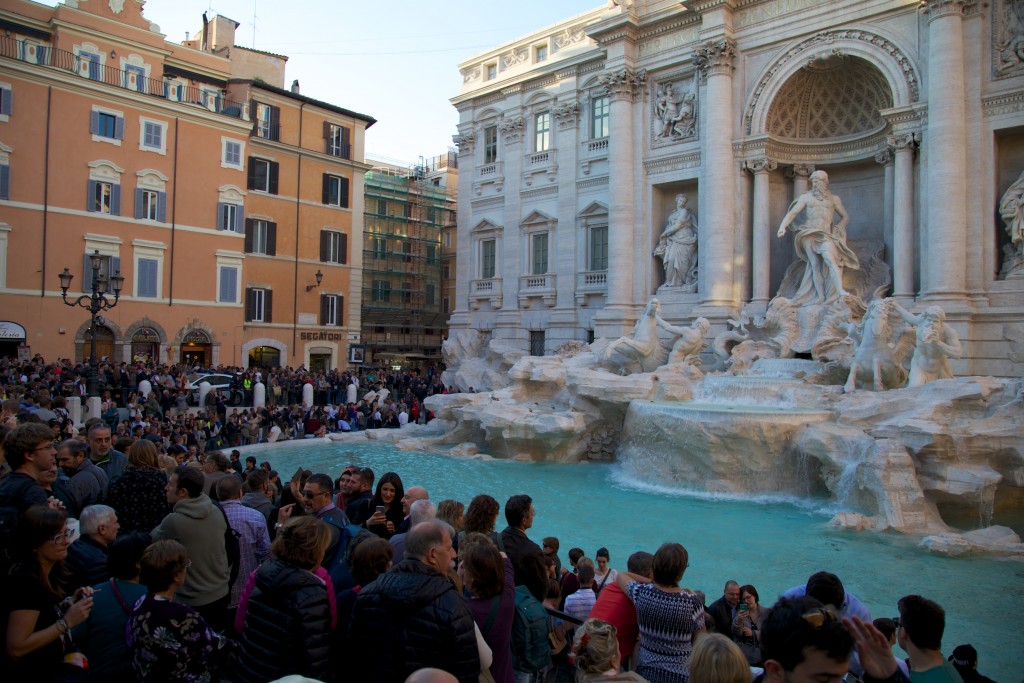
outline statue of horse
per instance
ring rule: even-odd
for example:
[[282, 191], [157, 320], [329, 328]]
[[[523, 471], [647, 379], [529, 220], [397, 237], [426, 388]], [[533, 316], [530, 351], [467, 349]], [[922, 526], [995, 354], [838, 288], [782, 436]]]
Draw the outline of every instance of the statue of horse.
[[900, 319], [891, 298], [871, 300], [860, 323], [844, 325], [846, 330], [855, 343], [854, 355], [844, 389], [847, 393], [852, 392], [859, 386], [866, 386], [870, 382], [874, 391], [901, 387], [905, 384], [908, 376], [907, 366], [915, 341], [915, 328], [899, 324]]
[[[639, 364], [642, 372], [650, 372], [664, 364], [668, 356], [667, 350], [663, 349], [657, 333], [660, 304], [657, 298], [651, 298], [630, 336], [623, 336], [610, 343], [605, 350], [604, 360], [622, 367], [631, 361]], [[616, 353], [626, 361], [622, 362], [615, 358]]]

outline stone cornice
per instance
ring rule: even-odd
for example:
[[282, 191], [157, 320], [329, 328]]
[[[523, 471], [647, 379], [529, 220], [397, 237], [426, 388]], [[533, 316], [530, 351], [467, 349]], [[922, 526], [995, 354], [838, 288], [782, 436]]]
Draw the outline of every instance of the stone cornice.
[[977, 0], [922, 0], [921, 10], [928, 15], [929, 21], [945, 16], [952, 15], [962, 15], [967, 11], [973, 10]]
[[644, 170], [647, 175], [653, 175], [698, 167], [701, 163], [701, 151], [694, 151], [674, 155], [649, 159], [644, 161]]
[[591, 188], [607, 186], [609, 181], [608, 176], [597, 176], [599, 177], [590, 178], [583, 180], [578, 180], [576, 183], [577, 190], [581, 190]]
[[1024, 91], [1018, 89], [1018, 91], [999, 93], [982, 97], [981, 102], [983, 115], [986, 117], [1008, 114], [1017, 113], [1024, 111]]
[[479, 199], [470, 200], [470, 206], [475, 209], [487, 208], [493, 206], [501, 206], [504, 204], [505, 200], [504, 196], [500, 195]]
[[640, 28], [631, 14], [619, 14], [585, 27], [586, 35], [593, 40], [601, 47], [605, 47], [610, 44], [624, 40], [635, 43], [640, 33]]
[[736, 157], [749, 159], [764, 156], [774, 159], [783, 164], [801, 163], [822, 165], [820, 164], [865, 159], [873, 159], [875, 155], [889, 145], [889, 133], [883, 130], [873, 135], [840, 142], [828, 142], [818, 141], [802, 142], [787, 140], [780, 140], [767, 136], [733, 142], [733, 150]]
[[558, 194], [558, 185], [552, 185], [552, 186], [521, 191], [520, 196], [524, 199], [535, 199]]

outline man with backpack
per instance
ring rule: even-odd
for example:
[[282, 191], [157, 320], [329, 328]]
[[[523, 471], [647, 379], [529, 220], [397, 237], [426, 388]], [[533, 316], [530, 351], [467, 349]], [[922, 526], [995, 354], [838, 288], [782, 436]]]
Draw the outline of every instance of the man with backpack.
[[0, 482], [0, 573], [5, 574], [10, 565], [14, 534], [21, 514], [30, 507], [49, 504], [50, 496], [41, 484], [54, 481], [48, 478], [44, 483], [43, 477], [49, 473], [54, 463], [53, 430], [41, 423], [28, 422], [15, 427], [4, 437], [3, 452], [13, 472]]

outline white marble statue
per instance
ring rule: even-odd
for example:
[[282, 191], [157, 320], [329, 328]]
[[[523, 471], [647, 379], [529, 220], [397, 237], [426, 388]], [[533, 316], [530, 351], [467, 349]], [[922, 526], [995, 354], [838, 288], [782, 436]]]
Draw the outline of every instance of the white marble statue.
[[1007, 190], [1003, 195], [1000, 201], [999, 208], [1000, 214], [1005, 224], [1005, 228], [1012, 242], [1014, 250], [1014, 270], [1020, 270], [1021, 258], [1024, 254], [1024, 171], [1020, 176]]
[[671, 365], [679, 363], [699, 363], [699, 354], [707, 345], [705, 339], [710, 329], [710, 322], [707, 318], [699, 317], [687, 328], [672, 325], [658, 316], [658, 326], [677, 337], [670, 351], [666, 364]]
[[687, 206], [688, 197], [681, 193], [676, 196], [676, 208], [668, 217], [666, 226], [653, 253], [662, 259], [666, 275], [665, 287], [679, 287], [688, 292], [696, 291], [697, 281], [697, 227], [695, 217]]
[[[811, 189], [795, 200], [783, 220], [777, 233], [778, 237], [783, 237], [787, 229], [793, 226], [794, 243], [798, 256], [804, 263], [804, 270], [799, 288], [791, 300], [795, 305], [831, 303], [848, 295], [843, 285], [843, 272], [846, 268], [859, 269], [859, 263], [855, 253], [846, 245], [846, 227], [850, 219], [839, 197], [831, 193], [828, 187], [828, 175], [819, 169], [810, 175]], [[840, 221], [833, 222], [837, 214]]]
[[657, 138], [678, 139], [695, 135], [696, 123], [695, 98], [694, 93], [688, 93], [679, 98], [674, 91], [672, 84], [667, 84], [660, 90], [655, 102], [655, 126]]
[[938, 379], [951, 379], [954, 377], [948, 358], [959, 358], [963, 352], [958, 336], [954, 330], [945, 324], [945, 313], [940, 306], [928, 306], [916, 317], [894, 301], [893, 308], [905, 321], [916, 327], [916, 344], [911, 363], [908, 387], [916, 387]]
[[[709, 321], [704, 318], [697, 318], [689, 328], [674, 326], [659, 316], [660, 304], [657, 298], [652, 298], [629, 336], [623, 336], [611, 342], [604, 350], [603, 360], [618, 367], [620, 371], [626, 371], [629, 364], [636, 363], [642, 372], [650, 372], [666, 364], [692, 363], [705, 345], [704, 340], [710, 327]], [[658, 334], [659, 327], [673, 336], [667, 342], [662, 340]]]
[[903, 325], [894, 307], [895, 302], [890, 298], [871, 300], [860, 324], [843, 325], [855, 343], [854, 357], [851, 363], [849, 375], [844, 388], [847, 393], [869, 384], [876, 391], [903, 387], [907, 379], [907, 373], [904, 366], [914, 344], [914, 329]]

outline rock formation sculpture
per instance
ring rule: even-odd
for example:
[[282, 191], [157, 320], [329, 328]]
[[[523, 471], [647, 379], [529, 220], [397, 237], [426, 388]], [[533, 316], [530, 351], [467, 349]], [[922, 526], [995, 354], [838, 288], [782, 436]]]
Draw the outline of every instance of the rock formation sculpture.
[[654, 253], [662, 259], [666, 277], [665, 287], [678, 287], [687, 292], [695, 292], [697, 285], [697, 226], [695, 217], [687, 205], [689, 200], [685, 194], [679, 193], [676, 198], [676, 208], [669, 216]]

